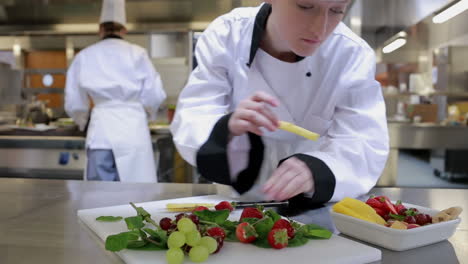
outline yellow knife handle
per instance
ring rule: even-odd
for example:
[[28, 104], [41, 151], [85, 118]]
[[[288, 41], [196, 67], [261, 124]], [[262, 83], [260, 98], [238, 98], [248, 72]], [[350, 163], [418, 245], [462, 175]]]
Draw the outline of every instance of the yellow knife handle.
[[291, 123], [283, 121], [279, 121], [280, 124], [279, 129], [281, 129], [298, 135], [311, 140], [316, 141], [320, 136], [319, 134], [315, 133], [301, 127], [295, 125]]

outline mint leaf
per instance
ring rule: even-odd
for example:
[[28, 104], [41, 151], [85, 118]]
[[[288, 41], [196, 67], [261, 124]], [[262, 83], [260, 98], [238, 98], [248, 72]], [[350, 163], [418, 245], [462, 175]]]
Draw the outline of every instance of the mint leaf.
[[125, 221], [129, 230], [139, 229], [143, 227], [144, 227], [144, 225], [143, 220], [141, 216], [135, 216], [133, 217], [129, 217], [125, 218]]
[[257, 223], [254, 226], [256, 231], [259, 236], [259, 238], [266, 238], [268, 235], [274, 224], [273, 220], [269, 217], [264, 217], [264, 218], [258, 221], [257, 219]]
[[263, 248], [271, 248], [271, 247], [267, 239], [268, 238], [260, 238], [251, 243], [258, 247]]
[[233, 231], [227, 231], [226, 234], [225, 241], [230, 242], [239, 242], [238, 238], [237, 238], [235, 230]]
[[404, 221], [405, 217], [405, 216], [400, 215], [396, 215], [391, 213], [388, 215], [392, 218], [400, 221]]
[[142, 207], [137, 207], [131, 202], [130, 201], [131, 206], [137, 211], [137, 215], [141, 216], [143, 219], [148, 217], [149, 218], [152, 216]]
[[221, 228], [222, 227], [227, 230], [230, 230], [234, 229], [235, 230], [237, 226], [239, 223], [240, 222], [227, 220], [221, 224]]
[[195, 211], [194, 214], [198, 216], [200, 220], [216, 223], [216, 224], [221, 225], [226, 221], [229, 216], [230, 212], [230, 211], [226, 209], [226, 210], [211, 211], [209, 210], [199, 211]]
[[149, 234], [153, 240], [162, 244], [166, 244], [167, 242], [167, 232], [162, 230], [160, 231], [153, 230], [149, 228], [143, 228], [142, 230]]
[[156, 245], [152, 243], [148, 242], [147, 241], [145, 245], [141, 247], [136, 247], [134, 248], [126, 247], [132, 250], [147, 251], [154, 251], [167, 250], [167, 247], [165, 246], [160, 245]]
[[301, 234], [299, 233], [295, 233], [297, 234], [293, 238], [288, 241], [288, 247], [297, 247], [302, 246], [306, 244], [307, 244], [308, 240], [309, 239], [305, 237]]
[[328, 239], [332, 236], [332, 232], [320, 226], [313, 224], [306, 224], [308, 225], [303, 225], [298, 231], [297, 233], [306, 238], [311, 239], [318, 239], [316, 238], [323, 239]]
[[140, 240], [136, 240], [138, 241], [129, 241], [127, 245], [127, 248], [130, 249], [135, 249], [144, 247], [144, 246], [149, 243], [148, 242]]
[[235, 221], [226, 220], [223, 224], [220, 225], [224, 230], [226, 234], [226, 238], [225, 239], [226, 241], [235, 242], [239, 242], [236, 236], [236, 229], [239, 222]]
[[96, 218], [97, 221], [106, 222], [115, 222], [119, 221], [123, 219], [121, 216], [101, 216]]
[[139, 237], [137, 233], [136, 233], [132, 231], [128, 232], [125, 232], [114, 235], [111, 235], [106, 238], [105, 246], [106, 250], [112, 251], [114, 252], [119, 251], [126, 248], [129, 241], [139, 240], [138, 239]]
[[140, 247], [134, 247], [130, 248], [129, 245], [127, 248], [134, 250], [143, 251], [156, 251], [167, 250], [167, 248], [166, 246], [162, 246], [158, 245], [148, 242], [146, 242], [146, 244], [144, 246]]
[[246, 222], [252, 225], [259, 221], [261, 219], [255, 218], [244, 218], [239, 222], [243, 223], [241, 222]]
[[275, 222], [280, 219], [281, 219], [281, 216], [277, 213], [271, 209], [270, 209], [266, 211], [265, 214], [267, 216], [271, 217], [273, 221], [274, 222]]

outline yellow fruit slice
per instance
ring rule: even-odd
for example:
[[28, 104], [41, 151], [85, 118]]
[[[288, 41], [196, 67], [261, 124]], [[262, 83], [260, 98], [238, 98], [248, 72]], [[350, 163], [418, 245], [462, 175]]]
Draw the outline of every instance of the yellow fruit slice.
[[301, 127], [295, 125], [291, 123], [283, 121], [279, 121], [280, 124], [279, 129], [281, 129], [298, 135], [311, 140], [316, 141], [320, 136], [319, 134], [315, 133]]
[[168, 211], [175, 212], [186, 212], [193, 211], [196, 207], [200, 206], [204, 206], [209, 208], [213, 208], [215, 205], [216, 204], [206, 203], [168, 203], [170, 204], [166, 204], [166, 208]]
[[332, 207], [335, 212], [343, 214], [357, 218], [370, 222], [375, 222], [371, 219], [370, 219], [367, 217], [358, 213], [359, 212], [354, 211], [350, 208], [344, 206], [343, 204], [338, 203], [334, 205]]
[[407, 226], [403, 223], [399, 221], [396, 221], [389, 227], [395, 229], [406, 230], [407, 228]]
[[[375, 223], [382, 225], [386, 225], [386, 221], [379, 215], [375, 211], [372, 207], [365, 203], [359, 200], [347, 197], [346, 197], [333, 206], [333, 210], [337, 212], [352, 216], [367, 221]], [[337, 206], [337, 209], [342, 211], [341, 213], [334, 208]], [[342, 209], [341, 207], [348, 209], [349, 210]]]

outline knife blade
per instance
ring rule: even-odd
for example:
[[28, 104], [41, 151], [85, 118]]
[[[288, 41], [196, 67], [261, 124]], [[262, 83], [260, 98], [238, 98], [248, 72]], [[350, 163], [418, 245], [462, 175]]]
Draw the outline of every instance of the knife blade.
[[[269, 207], [285, 207], [289, 206], [289, 202], [287, 201], [278, 202], [272, 201], [249, 202], [239, 202], [233, 201], [231, 203], [235, 209], [240, 209], [248, 207], [254, 207], [258, 206]], [[214, 208], [216, 204], [206, 203], [168, 203], [170, 204], [166, 204], [166, 208], [168, 211], [175, 212], [186, 212], [191, 211], [197, 207], [200, 206], [204, 206], [208, 208]]]

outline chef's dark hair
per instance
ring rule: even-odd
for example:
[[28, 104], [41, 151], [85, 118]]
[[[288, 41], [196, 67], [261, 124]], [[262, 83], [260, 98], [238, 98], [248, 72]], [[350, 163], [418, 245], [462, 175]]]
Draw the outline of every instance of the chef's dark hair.
[[122, 25], [118, 23], [112, 22], [103, 22], [105, 23], [101, 23], [100, 26], [102, 29], [104, 33], [104, 35], [109, 35], [117, 33], [126, 28]]

